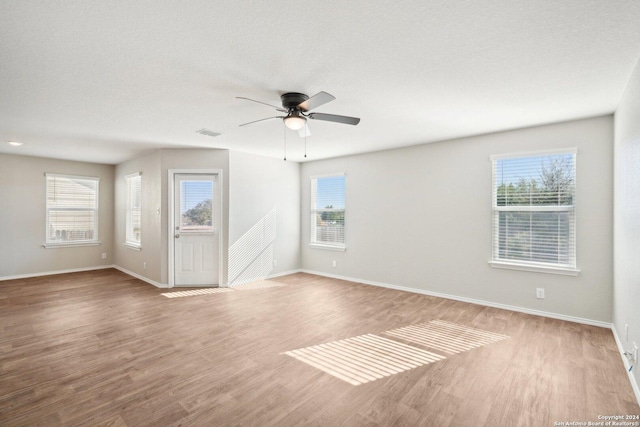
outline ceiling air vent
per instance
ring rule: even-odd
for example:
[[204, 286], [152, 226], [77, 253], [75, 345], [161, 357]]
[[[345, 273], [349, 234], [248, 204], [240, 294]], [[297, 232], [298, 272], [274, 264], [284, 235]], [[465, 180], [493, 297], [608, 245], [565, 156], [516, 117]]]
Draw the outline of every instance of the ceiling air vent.
[[196, 132], [196, 133], [207, 136], [214, 137], [221, 135], [221, 133], [215, 132], [205, 128], [204, 128], [197, 131]]

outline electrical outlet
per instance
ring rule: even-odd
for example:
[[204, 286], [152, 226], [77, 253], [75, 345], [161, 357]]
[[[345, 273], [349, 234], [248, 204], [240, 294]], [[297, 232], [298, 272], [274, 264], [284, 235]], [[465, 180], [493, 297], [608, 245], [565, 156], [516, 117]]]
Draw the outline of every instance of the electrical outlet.
[[273, 259], [273, 266], [276, 267], [277, 265], [277, 260], [275, 259]]
[[545, 297], [545, 292], [544, 288], [536, 288], [536, 298], [539, 299], [544, 299]]
[[335, 267], [333, 268], [337, 267], [337, 263], [336, 260], [333, 260], [332, 263], [332, 267]]
[[143, 270], [146, 270], [147, 268], [147, 263], [145, 262], [143, 262]]
[[107, 259], [107, 253], [102, 253], [101, 255], [102, 259]]

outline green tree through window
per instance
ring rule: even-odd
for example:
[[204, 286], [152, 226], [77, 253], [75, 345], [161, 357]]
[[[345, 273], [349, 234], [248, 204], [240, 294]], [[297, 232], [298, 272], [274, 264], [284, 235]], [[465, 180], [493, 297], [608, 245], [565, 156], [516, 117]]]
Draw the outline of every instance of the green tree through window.
[[212, 199], [208, 199], [200, 202], [192, 208], [188, 210], [183, 213], [183, 225], [188, 226], [212, 226]]

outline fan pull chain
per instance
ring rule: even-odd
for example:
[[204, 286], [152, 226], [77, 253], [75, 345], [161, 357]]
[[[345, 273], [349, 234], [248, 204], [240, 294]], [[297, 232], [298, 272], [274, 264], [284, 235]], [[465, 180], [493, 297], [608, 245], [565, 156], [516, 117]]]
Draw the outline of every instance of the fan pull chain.
[[307, 158], [307, 132], [305, 127], [305, 141], [304, 154], [304, 158]]
[[286, 130], [287, 130], [286, 126], [283, 120], [284, 137], [284, 161], [286, 161], [287, 160], [286, 155]]

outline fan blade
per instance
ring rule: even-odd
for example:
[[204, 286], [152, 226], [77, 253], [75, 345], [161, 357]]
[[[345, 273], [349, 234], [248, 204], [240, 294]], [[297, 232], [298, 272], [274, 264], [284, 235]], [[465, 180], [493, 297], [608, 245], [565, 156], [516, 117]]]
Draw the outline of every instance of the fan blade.
[[270, 104], [244, 97], [236, 97], [237, 99], [241, 99], [250, 101], [258, 103], [269, 106], [276, 109], [278, 111], [283, 112], [287, 112], [287, 110], [281, 108]]
[[273, 116], [275, 117], [270, 117], [253, 121], [239, 125], [240, 127], [263, 121], [272, 119], [277, 118], [283, 119], [285, 117], [281, 116]]
[[303, 138], [307, 136], [311, 136], [311, 133], [309, 128], [307, 124], [305, 124], [305, 126], [298, 131], [299, 136]]
[[360, 122], [360, 118], [352, 117], [337, 115], [321, 113], [311, 113], [307, 116], [312, 119], [341, 123], [345, 124], [356, 125]]
[[303, 111], [308, 111], [316, 108], [329, 102], [334, 100], [335, 97], [325, 92], [322, 91], [304, 101], [297, 106], [299, 108]]

